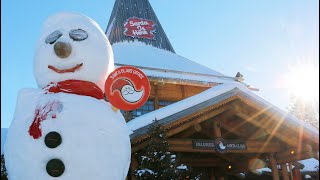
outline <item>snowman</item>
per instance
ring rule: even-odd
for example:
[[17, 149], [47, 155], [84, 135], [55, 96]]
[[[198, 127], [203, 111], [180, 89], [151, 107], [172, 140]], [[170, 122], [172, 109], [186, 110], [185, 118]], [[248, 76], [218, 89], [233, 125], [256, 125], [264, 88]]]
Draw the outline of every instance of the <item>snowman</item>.
[[37, 44], [34, 60], [34, 73], [39, 89], [24, 89], [19, 92], [14, 118], [9, 129], [6, 143], [4, 147], [7, 171], [10, 180], [116, 180], [122, 180], [126, 177], [130, 162], [131, 148], [128, 130], [124, 119], [120, 112], [113, 109], [112, 105], [104, 100], [104, 92], [105, 80], [114, 67], [112, 48], [106, 36], [96, 22], [83, 15], [71, 13], [59, 13], [52, 16], [44, 23], [43, 30]]

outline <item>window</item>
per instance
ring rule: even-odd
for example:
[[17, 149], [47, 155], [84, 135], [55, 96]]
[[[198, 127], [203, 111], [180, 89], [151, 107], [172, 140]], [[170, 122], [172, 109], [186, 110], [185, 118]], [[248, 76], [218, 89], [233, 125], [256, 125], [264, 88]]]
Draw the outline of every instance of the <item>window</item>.
[[154, 111], [154, 101], [152, 100], [148, 100], [143, 106], [138, 109], [134, 110], [131, 112], [132, 118], [135, 118], [140, 116], [149, 112]]
[[171, 104], [175, 102], [171, 101], [159, 101], [159, 108], [161, 108]]

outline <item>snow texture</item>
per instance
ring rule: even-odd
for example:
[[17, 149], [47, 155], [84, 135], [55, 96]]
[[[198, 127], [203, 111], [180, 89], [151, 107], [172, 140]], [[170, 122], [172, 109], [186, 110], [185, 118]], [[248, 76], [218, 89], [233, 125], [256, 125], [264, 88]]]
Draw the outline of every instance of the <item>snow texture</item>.
[[[193, 73], [176, 71], [172, 70], [152, 69], [145, 68], [143, 67], [138, 67], [149, 77], [155, 77], [159, 79], [158, 81], [161, 83], [161, 78], [164, 82], [166, 78], [177, 83], [182, 83], [185, 81], [195, 81], [201, 84], [205, 84], [209, 85], [209, 83], [224, 83], [233, 82], [237, 79], [235, 78], [226, 76], [222, 76], [210, 75]], [[122, 66], [116, 65], [116, 67], [120, 67]]]
[[[131, 152], [131, 147], [129, 135], [130, 131], [120, 111], [114, 112], [109, 103], [92, 97], [63, 93], [47, 94], [41, 89], [24, 89], [19, 92], [14, 117], [9, 129], [4, 147], [4, 152], [8, 174], [10, 180], [52, 180], [57, 178], [51, 177], [46, 171], [47, 162], [58, 157], [64, 164], [66, 171], [57, 179], [62, 180], [81, 179], [104, 180], [108, 179], [117, 180], [124, 180], [127, 174], [130, 162]], [[34, 59], [34, 74], [39, 87], [43, 88], [51, 82], [55, 83], [65, 80], [82, 80], [96, 83], [103, 91], [106, 77], [114, 69], [112, 48], [108, 40], [99, 26], [91, 19], [83, 15], [70, 13], [60, 13], [50, 17], [45, 23], [40, 38], [38, 42]], [[59, 58], [53, 49], [58, 41], [68, 43], [73, 47], [70, 56], [63, 58]], [[53, 131], [58, 132], [62, 138], [62, 143], [56, 148], [47, 148], [44, 141], [46, 135]], [[69, 36], [69, 31], [83, 29], [82, 34], [89, 36], [85, 39], [80, 41], [72, 40]], [[28, 131], [36, 115], [38, 119], [35, 125], [40, 125], [41, 133], [36, 137], [31, 136]], [[76, 72], [58, 73], [49, 68], [49, 64], [60, 70], [70, 69], [80, 64], [84, 64]], [[52, 44], [45, 42], [49, 34], [58, 31], [62, 33], [61, 38], [59, 32], [54, 34], [48, 42], [52, 42]], [[38, 110], [43, 108], [43, 112]]]
[[179, 166], [177, 166], [177, 169], [184, 170], [188, 170], [187, 166], [182, 164]]
[[311, 176], [307, 174], [305, 175], [305, 179], [311, 179]]
[[[4, 149], [7, 168], [10, 180], [33, 180], [56, 179], [48, 175], [46, 171], [46, 164], [50, 159], [57, 158], [61, 159], [65, 166], [65, 171], [59, 178], [60, 180], [81, 179], [103, 180], [108, 179], [125, 179], [129, 167], [131, 150], [130, 146], [129, 133], [123, 117], [119, 110], [116, 114], [111, 108], [111, 105], [103, 100], [98, 100], [88, 96], [82, 96], [64, 93], [46, 94], [41, 90], [37, 89], [25, 89], [20, 92], [18, 97], [15, 115], [8, 132], [6, 143]], [[29, 135], [28, 130], [32, 123], [35, 110], [37, 106], [49, 102], [58, 100], [64, 107], [54, 120], [49, 116], [40, 126], [43, 134], [38, 140]], [[45, 135], [52, 131], [56, 131], [62, 136], [62, 144], [53, 149], [49, 149], [44, 142]]]
[[316, 166], [319, 166], [319, 161], [313, 158], [310, 159], [308, 159], [299, 161], [297, 161], [305, 166], [301, 171], [303, 172], [306, 171], [317, 171]]
[[[112, 48], [106, 36], [97, 23], [88, 17], [78, 14], [64, 13], [60, 13], [49, 17], [43, 26], [42, 33], [38, 41], [34, 58], [34, 74], [39, 87], [44, 87], [51, 82], [57, 82], [70, 79], [84, 80], [92, 82], [96, 84], [104, 91], [104, 84], [108, 74], [114, 69], [113, 55]], [[62, 59], [55, 55], [54, 48], [54, 44], [49, 44], [45, 42], [45, 39], [53, 32], [58, 30], [64, 34], [55, 42], [60, 42], [71, 43], [72, 51], [69, 57]], [[80, 29], [85, 30], [88, 34], [88, 38], [82, 41], [74, 41], [69, 36], [69, 31], [76, 29]], [[48, 68], [48, 64], [61, 70], [72, 68], [81, 63], [83, 63], [82, 67], [73, 73], [57, 73]]]
[[224, 75], [209, 68], [187, 59], [178, 55], [174, 53], [150, 46], [140, 42], [134, 41], [136, 42], [128, 42], [116, 43], [112, 45], [114, 52], [114, 58], [116, 64], [121, 64], [154, 68], [160, 69], [171, 70], [186, 72], [190, 72], [211, 75], [224, 76]]
[[[313, 171], [313, 172], [317, 171], [316, 166], [319, 166], [319, 161], [313, 158], [309, 158], [311, 159], [307, 159], [299, 161], [297, 161], [305, 166], [303, 169], [300, 169], [301, 172], [308, 172]], [[269, 168], [262, 168], [258, 170], [259, 173], [266, 172], [271, 172], [273, 171]], [[294, 165], [293, 167], [295, 167]]]

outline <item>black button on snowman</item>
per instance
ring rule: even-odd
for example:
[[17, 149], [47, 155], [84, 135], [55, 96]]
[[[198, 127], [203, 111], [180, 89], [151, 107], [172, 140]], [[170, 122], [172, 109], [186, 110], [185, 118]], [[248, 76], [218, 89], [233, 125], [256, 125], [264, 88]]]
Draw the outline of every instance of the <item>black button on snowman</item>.
[[59, 146], [62, 142], [62, 139], [60, 134], [54, 131], [52, 132], [50, 132], [46, 135], [45, 140], [45, 145], [49, 148], [55, 148]]
[[[47, 164], [46, 169], [48, 174], [53, 177], [58, 177], [62, 175], [64, 171], [65, 168], [63, 162], [59, 159], [51, 159]], [[61, 144], [62, 140], [62, 139], [59, 133], [54, 131], [48, 133], [45, 138], [45, 145], [49, 148], [55, 148], [59, 146]]]
[[47, 164], [46, 169], [48, 174], [53, 177], [58, 177], [62, 175], [65, 169], [63, 162], [59, 159], [54, 159], [50, 160]]

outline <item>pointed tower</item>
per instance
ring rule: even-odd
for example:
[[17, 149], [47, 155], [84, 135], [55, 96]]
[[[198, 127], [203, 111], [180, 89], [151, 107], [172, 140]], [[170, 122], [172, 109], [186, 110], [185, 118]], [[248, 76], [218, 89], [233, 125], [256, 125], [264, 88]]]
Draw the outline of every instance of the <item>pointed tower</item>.
[[160, 23], [148, 0], [116, 0], [113, 9], [107, 28], [106, 32], [105, 32], [111, 44], [119, 42], [132, 41], [139, 41], [149, 45], [175, 53], [175, 52]]

